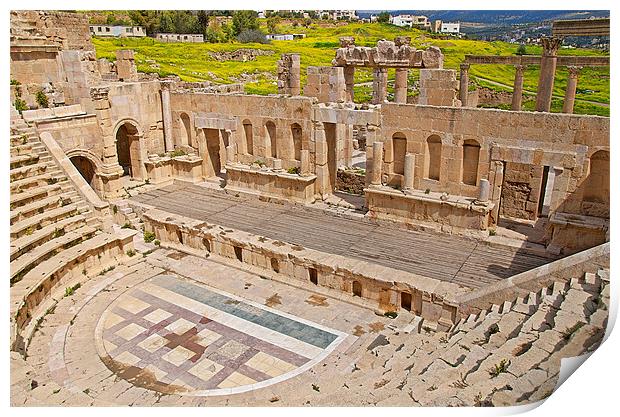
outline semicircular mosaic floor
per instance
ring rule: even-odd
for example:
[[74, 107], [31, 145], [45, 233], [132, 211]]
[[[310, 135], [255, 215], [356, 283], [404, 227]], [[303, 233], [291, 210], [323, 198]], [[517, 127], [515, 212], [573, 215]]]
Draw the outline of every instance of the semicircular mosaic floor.
[[135, 385], [164, 393], [205, 396], [239, 393], [270, 385], [298, 375], [323, 359], [343, 341], [347, 334], [267, 307], [206, 286], [197, 282], [170, 275], [158, 275], [123, 293], [107, 308], [99, 320], [96, 331], [97, 350], [105, 365], [120, 377]]

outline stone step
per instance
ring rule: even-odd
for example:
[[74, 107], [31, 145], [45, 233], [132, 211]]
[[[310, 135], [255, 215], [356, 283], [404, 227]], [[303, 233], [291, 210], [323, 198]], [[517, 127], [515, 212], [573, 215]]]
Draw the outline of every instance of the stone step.
[[26, 145], [29, 143], [28, 140], [28, 136], [24, 134], [17, 134], [15, 135], [11, 135], [10, 140], [10, 146], [13, 147], [21, 145]]
[[[31, 166], [37, 164], [39, 161], [39, 155], [34, 153], [30, 153], [24, 155], [14, 156], [10, 158], [10, 169], [12, 170], [16, 168]], [[40, 162], [43, 163], [43, 161]]]
[[35, 247], [53, 239], [85, 225], [85, 217], [81, 215], [75, 215], [54, 223], [45, 226], [29, 235], [26, 235], [14, 240], [10, 244], [10, 260], [12, 261], [29, 252]]
[[48, 164], [44, 163], [37, 163], [39, 164], [28, 165], [23, 167], [19, 167], [14, 169], [11, 169], [10, 174], [10, 178], [11, 182], [23, 179], [31, 176], [35, 176], [40, 175], [46, 172], [48, 168]]
[[10, 151], [10, 155], [11, 157], [16, 156], [26, 155], [34, 152], [37, 153], [33, 148], [32, 144], [20, 144], [16, 146], [11, 146]]
[[61, 188], [57, 183], [53, 185], [46, 185], [29, 190], [17, 193], [11, 193], [10, 198], [10, 202], [11, 210], [24, 206], [29, 203], [33, 202], [34, 200], [43, 199], [47, 197], [56, 195], [60, 192]]
[[14, 193], [22, 191], [41, 186], [57, 184], [61, 184], [62, 186], [62, 181], [67, 179], [63, 177], [55, 177], [50, 174], [50, 172], [46, 172], [40, 175], [33, 176], [25, 178], [21, 180], [14, 181], [10, 183], [10, 189], [12, 193]]
[[95, 228], [88, 226], [83, 226], [61, 236], [48, 241], [38, 246], [34, 249], [28, 252], [27, 256], [22, 256], [11, 262], [10, 266], [11, 270], [11, 284], [20, 280], [23, 275], [33, 268], [39, 263], [54, 256], [65, 248], [70, 247], [80, 242], [93, 236], [96, 230]]
[[56, 196], [51, 196], [44, 199], [38, 200], [10, 211], [10, 224], [12, 225], [17, 222], [33, 216], [37, 214], [42, 214], [46, 210], [53, 209], [65, 205], [61, 196], [55, 195]]
[[47, 210], [40, 214], [25, 219], [16, 223], [10, 227], [10, 235], [11, 241], [25, 235], [28, 229], [34, 230], [37, 226], [44, 227], [68, 217], [78, 214], [76, 204], [65, 205], [51, 210]]

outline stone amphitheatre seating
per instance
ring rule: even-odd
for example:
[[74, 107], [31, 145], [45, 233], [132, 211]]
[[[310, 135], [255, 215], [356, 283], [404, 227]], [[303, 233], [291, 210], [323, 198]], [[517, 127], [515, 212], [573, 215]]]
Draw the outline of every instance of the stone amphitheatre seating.
[[418, 405], [429, 406], [490, 405], [501, 406], [538, 401], [551, 394], [556, 386], [562, 358], [578, 356], [593, 351], [602, 341], [607, 323], [609, 303], [609, 270], [603, 268], [596, 273], [586, 273], [582, 278], [563, 283], [559, 282], [511, 302], [498, 305], [462, 320], [447, 333], [429, 333], [409, 334], [402, 332], [387, 336], [361, 357], [356, 364], [363, 372], [353, 373], [351, 384], [374, 384], [374, 402], [378, 405], [389, 405], [394, 388], [408, 394]]
[[52, 290], [68, 281], [72, 276], [87, 275], [114, 264], [123, 258], [131, 243], [133, 231], [127, 231], [114, 235], [102, 231], [102, 219], [94, 214], [85, 200], [81, 197], [63, 171], [55, 162], [39, 139], [34, 129], [28, 126], [14, 109], [11, 116], [10, 159], [10, 233], [11, 333], [11, 345], [13, 349], [24, 349], [27, 344], [28, 335], [36, 324], [35, 317], [40, 313], [37, 308], [51, 301], [49, 297]]

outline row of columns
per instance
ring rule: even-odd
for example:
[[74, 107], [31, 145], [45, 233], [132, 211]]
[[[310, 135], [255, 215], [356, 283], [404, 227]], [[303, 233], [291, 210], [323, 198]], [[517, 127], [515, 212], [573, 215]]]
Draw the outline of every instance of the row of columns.
[[[550, 112], [553, 90], [554, 77], [556, 66], [557, 56], [541, 60], [541, 68], [536, 105], [536, 111]], [[578, 79], [580, 71], [583, 67], [573, 66], [567, 66], [569, 74], [566, 88], [563, 107], [563, 113], [573, 113]], [[515, 65], [515, 74], [511, 106], [511, 110], [516, 111], [521, 111], [522, 106], [524, 71], [527, 67], [526, 65]], [[460, 65], [460, 81], [459, 98], [463, 107], [466, 107], [468, 102], [468, 95], [469, 73], [470, 64], [465, 63]]]

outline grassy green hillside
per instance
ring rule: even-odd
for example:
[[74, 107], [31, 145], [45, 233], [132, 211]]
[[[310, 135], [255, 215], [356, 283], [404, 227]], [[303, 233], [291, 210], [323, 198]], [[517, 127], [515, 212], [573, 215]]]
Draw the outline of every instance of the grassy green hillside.
[[[308, 28], [280, 25], [278, 31], [284, 33], [307, 33], [306, 39], [292, 41], [274, 41], [268, 45], [231, 43], [219, 44], [168, 44], [156, 42], [152, 39], [93, 39], [98, 58], [115, 59], [115, 49], [130, 48], [136, 50], [136, 61], [140, 72], [157, 72], [161, 75], [176, 74], [186, 81], [201, 81], [208, 80], [218, 83], [228, 83], [250, 78], [250, 82], [246, 84], [246, 92], [256, 94], [269, 94], [278, 92], [275, 80], [276, 62], [282, 53], [301, 53], [302, 86], [305, 82], [305, 75], [307, 66], [321, 66], [330, 65], [340, 36], [355, 36], [357, 45], [374, 46], [379, 39], [392, 39], [398, 35], [411, 35], [413, 47], [424, 48], [434, 45], [441, 48], [445, 56], [445, 67], [455, 69], [467, 54], [514, 55], [518, 46], [507, 43], [452, 39], [448, 40], [436, 39], [425, 32], [383, 24], [368, 24], [354, 23], [328, 27], [312, 25]], [[609, 104], [609, 68], [586, 68], [582, 72], [578, 87], [576, 113], [609, 115], [609, 108], [594, 103]], [[497, 90], [505, 89], [510, 90], [513, 82], [514, 70], [511, 66], [472, 65], [470, 72], [472, 81]], [[217, 61], [209, 53], [230, 52], [241, 48], [249, 48], [273, 51], [272, 55], [257, 56], [255, 60], [245, 62], [229, 61]], [[558, 68], [554, 92], [557, 98], [554, 108], [561, 109], [561, 100], [566, 86], [567, 70]], [[524, 72], [524, 92], [535, 93], [539, 68], [533, 67]], [[582, 49], [560, 50], [562, 55], [598, 55], [600, 51]], [[355, 83], [363, 83], [372, 81], [371, 70], [357, 70]], [[369, 99], [370, 89], [367, 85], [356, 86], [357, 99], [362, 100]], [[540, 54], [540, 47], [528, 46], [527, 54]], [[418, 71], [410, 71], [411, 81], [417, 79]], [[395, 74], [390, 70], [389, 76], [392, 80]], [[530, 106], [526, 100], [525, 107]]]

